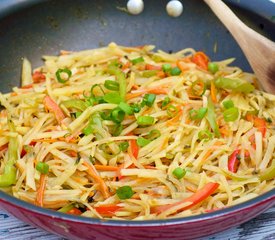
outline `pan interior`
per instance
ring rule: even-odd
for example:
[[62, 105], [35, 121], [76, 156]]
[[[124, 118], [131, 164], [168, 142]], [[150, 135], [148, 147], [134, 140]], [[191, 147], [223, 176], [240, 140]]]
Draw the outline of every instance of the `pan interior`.
[[[46, 54], [57, 55], [61, 49], [74, 51], [104, 46], [113, 41], [121, 45], [134, 46], [146, 44], [154, 44], [158, 50], [175, 51], [189, 47], [205, 51], [212, 59], [219, 60], [234, 57], [238, 60], [234, 63], [246, 70], [250, 70], [249, 66], [237, 44], [228, 32], [201, 0], [182, 0], [184, 8], [183, 13], [180, 17], [176, 18], [169, 17], [166, 12], [166, 0], [145, 0], [145, 10], [140, 15], [132, 16], [125, 12], [126, 1], [106, 1], [98, 0], [90, 1], [80, 0], [76, 1], [70, 0], [56, 0], [52, 1], [31, 1], [33, 5], [17, 11], [0, 21], [0, 77], [1, 81], [0, 92], [7, 92], [11, 90], [12, 86], [19, 85], [20, 80], [21, 62], [22, 57], [27, 57], [35, 67], [42, 65], [41, 56]], [[259, 30], [265, 20], [243, 11], [237, 12], [249, 24]], [[271, 38], [275, 39], [275, 33], [268, 29], [268, 22], [264, 30]]]

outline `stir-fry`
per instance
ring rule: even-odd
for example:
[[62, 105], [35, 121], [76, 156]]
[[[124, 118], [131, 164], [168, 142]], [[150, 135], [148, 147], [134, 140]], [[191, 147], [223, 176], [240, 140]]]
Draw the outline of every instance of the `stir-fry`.
[[240, 68], [230, 66], [234, 59], [214, 62], [204, 53], [189, 49], [169, 54], [162, 51], [152, 52], [154, 46], [124, 47], [111, 43], [108, 47], [78, 52], [61, 51], [60, 56], [44, 56], [45, 64], [33, 71], [29, 60], [23, 59], [22, 86], [13, 88], [11, 93], [0, 94], [1, 109], [0, 116], [0, 184], [1, 190], [25, 201], [60, 212], [98, 218], [133, 220], [163, 219], [169, 217], [180, 217], [204, 213], [228, 207], [248, 200], [274, 188], [275, 166], [275, 96], [257, 90], [255, 75], [243, 72]]

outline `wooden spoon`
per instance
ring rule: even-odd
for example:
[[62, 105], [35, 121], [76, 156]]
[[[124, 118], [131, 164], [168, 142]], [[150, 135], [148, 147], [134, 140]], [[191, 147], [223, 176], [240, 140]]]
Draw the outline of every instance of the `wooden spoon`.
[[206, 4], [207, 4], [226, 27], [230, 32], [238, 43], [240, 47], [243, 51], [247, 59], [255, 73], [258, 79], [259, 85], [267, 92], [275, 94], [275, 43], [272, 41], [261, 35], [247, 26], [233, 13], [229, 7], [220, 0], [204, 0]]

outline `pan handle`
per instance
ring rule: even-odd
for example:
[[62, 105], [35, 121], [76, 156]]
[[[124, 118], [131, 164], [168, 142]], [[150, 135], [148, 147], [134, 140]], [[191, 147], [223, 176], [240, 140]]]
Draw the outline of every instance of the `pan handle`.
[[47, 0], [0, 0], [0, 18], [2, 18], [10, 14], [11, 13], [15, 12], [19, 10], [36, 4]]
[[229, 3], [237, 7], [245, 9], [250, 11], [262, 17], [275, 24], [275, 0], [245, 0], [239, 1], [241, 0], [223, 0], [227, 3]]

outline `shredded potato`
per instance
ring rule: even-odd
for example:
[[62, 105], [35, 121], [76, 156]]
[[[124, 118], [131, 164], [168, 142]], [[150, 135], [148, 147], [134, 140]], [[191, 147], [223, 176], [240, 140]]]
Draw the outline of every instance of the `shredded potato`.
[[0, 115], [0, 189], [22, 200], [47, 208], [66, 213], [76, 208], [83, 217], [134, 220], [145, 220], [182, 217], [204, 213], [227, 207], [246, 201], [274, 188], [275, 149], [275, 96], [256, 90], [251, 81], [256, 76], [243, 72], [240, 68], [228, 66], [235, 60], [231, 59], [213, 63], [205, 54], [189, 48], [172, 54], [161, 51], [153, 52], [154, 46], [124, 47], [112, 43], [104, 48], [75, 52], [61, 51], [61, 56], [44, 56], [44, 65], [32, 71], [31, 62], [23, 58], [22, 87], [15, 87], [11, 93], [0, 93], [1, 110]]

